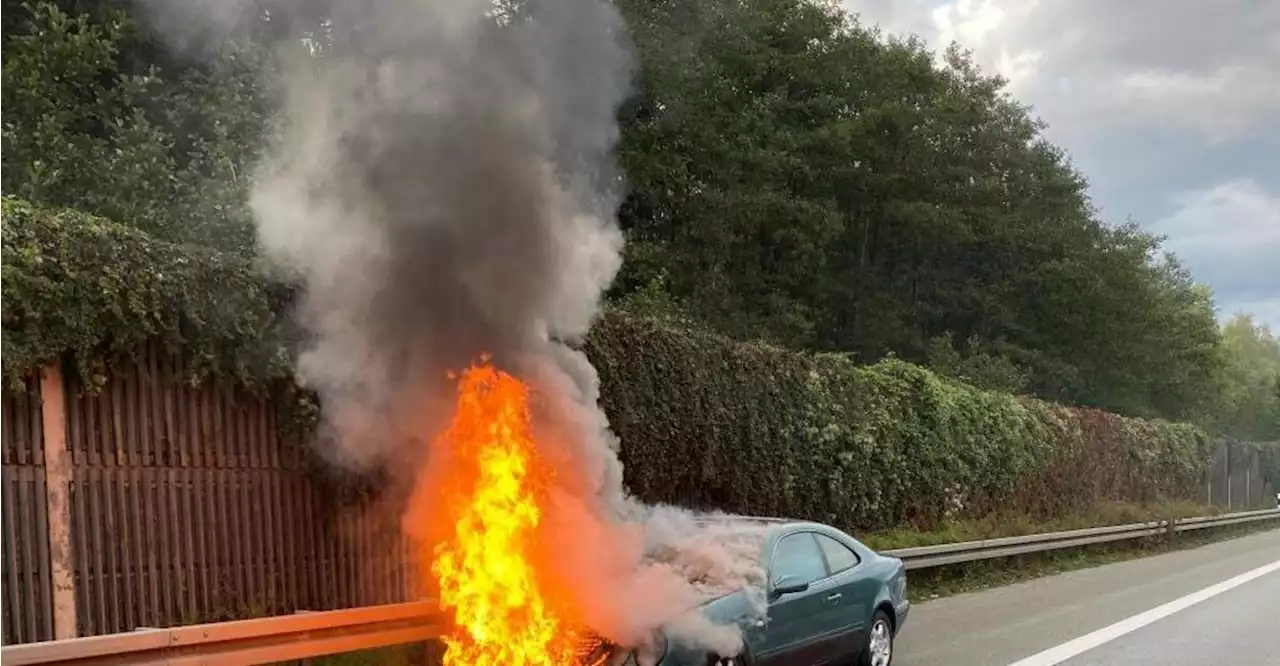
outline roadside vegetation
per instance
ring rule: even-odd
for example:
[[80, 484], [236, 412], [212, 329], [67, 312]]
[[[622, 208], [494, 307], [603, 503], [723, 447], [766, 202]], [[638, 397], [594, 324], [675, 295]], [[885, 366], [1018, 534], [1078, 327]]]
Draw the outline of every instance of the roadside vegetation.
[[1216, 515], [1222, 512], [1220, 508], [1187, 501], [1164, 501], [1145, 504], [1107, 501], [1096, 504], [1083, 511], [1075, 512], [1048, 520], [1038, 520], [1029, 514], [1018, 512], [1005, 512], [972, 519], [946, 521], [932, 530], [924, 531], [903, 527], [858, 534], [859, 538], [875, 550], [887, 550], [1044, 533], [1098, 527]]
[[813, 519], [859, 532], [903, 526], [928, 533], [952, 521], [998, 519], [1016, 510], [1038, 523], [1086, 515], [1109, 501], [1143, 504], [1193, 500], [1203, 495], [1202, 473], [1216, 446], [1205, 430], [1192, 425], [1126, 417], [980, 389], [894, 358], [865, 367], [842, 355], [796, 352], [761, 343], [743, 344], [693, 328], [618, 315], [606, 317], [587, 340], [586, 350], [602, 379], [602, 404], [619, 439], [629, 487], [643, 499], [758, 515]]

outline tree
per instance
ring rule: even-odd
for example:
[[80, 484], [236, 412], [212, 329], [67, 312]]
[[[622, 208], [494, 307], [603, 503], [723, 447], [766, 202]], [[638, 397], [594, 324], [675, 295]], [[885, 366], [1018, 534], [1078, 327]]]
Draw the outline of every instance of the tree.
[[166, 51], [140, 21], [115, 3], [37, 3], [11, 7], [5, 22], [3, 80], [5, 92], [3, 162], [5, 192], [39, 204], [73, 207], [134, 226], [169, 241], [200, 243], [243, 254], [253, 253], [253, 227], [245, 204], [249, 172], [267, 128], [273, 104], [265, 51], [249, 43], [227, 42], [208, 60], [181, 59]]
[[823, 272], [824, 248], [839, 230], [838, 210], [830, 196], [814, 195], [806, 147], [820, 144], [824, 120], [839, 103], [831, 86], [840, 82], [829, 69], [835, 63], [823, 52], [842, 26], [836, 13], [808, 2], [698, 2], [634, 0], [622, 3], [641, 65], [635, 98], [621, 111], [623, 130], [620, 157], [632, 190], [620, 213], [628, 241], [626, 260], [616, 296], [660, 283], [712, 327], [739, 335], [755, 335], [798, 347], [814, 343], [818, 281]]
[[[1101, 221], [1089, 200], [1086, 181], [1062, 150], [1043, 139], [1042, 124], [1006, 92], [1004, 80], [982, 73], [968, 54], [952, 46], [940, 64], [920, 41], [895, 39], [859, 24], [834, 5], [801, 0], [620, 0], [640, 65], [633, 97], [619, 113], [622, 135], [618, 153], [630, 188], [619, 215], [627, 240], [624, 268], [610, 296], [618, 305], [706, 326], [741, 339], [761, 338], [792, 347], [847, 353], [865, 364], [893, 355], [989, 386], [1144, 416], [1198, 420], [1214, 413], [1221, 396], [1225, 359], [1209, 293], [1135, 225]], [[192, 30], [182, 50], [158, 35], [154, 4], [124, 0], [49, 0], [5, 7], [4, 191], [40, 205], [69, 206], [141, 229], [164, 242], [202, 244], [251, 258], [256, 250], [246, 199], [249, 172], [275, 119], [272, 43], [303, 38], [316, 58], [343, 48], [345, 37], [360, 30], [358, 11], [334, 26], [327, 3], [308, 3], [306, 13], [281, 13], [273, 0], [256, 0], [236, 31]], [[536, 18], [536, 2], [503, 0], [494, 28]]]
[[737, 337], [843, 352], [869, 363], [891, 354], [911, 361], [939, 363], [972, 380], [1008, 388], [1025, 387], [1043, 397], [1145, 415], [1193, 418], [1206, 414], [1215, 399], [1221, 358], [1210, 296], [1133, 224], [1112, 227], [1098, 218], [1087, 195], [1087, 182], [1061, 150], [1041, 138], [1042, 124], [1004, 92], [1004, 80], [981, 73], [968, 54], [952, 46], [941, 67], [919, 41], [888, 39], [830, 8], [799, 0], [624, 2], [642, 63], [638, 94], [623, 116], [622, 159], [633, 189], [621, 217], [630, 243], [616, 298], [641, 293], [649, 304], [658, 289], [707, 325]]
[[1266, 326], [1257, 322], [1250, 314], [1238, 314], [1226, 323], [1222, 329], [1227, 358], [1226, 387], [1216, 425], [1226, 434], [1243, 440], [1260, 441], [1280, 441], [1280, 339]]

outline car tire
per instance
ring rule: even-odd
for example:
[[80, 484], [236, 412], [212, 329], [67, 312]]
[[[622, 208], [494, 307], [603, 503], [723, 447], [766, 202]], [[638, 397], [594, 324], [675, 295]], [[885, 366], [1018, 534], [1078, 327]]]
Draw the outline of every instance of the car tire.
[[894, 638], [893, 623], [890, 617], [883, 610], [877, 610], [873, 616], [868, 633], [868, 641], [859, 660], [859, 666], [891, 666], [894, 653]]
[[727, 658], [716, 655], [708, 655], [707, 666], [752, 666], [753, 662], [748, 651], [744, 648], [743, 652], [736, 656]]

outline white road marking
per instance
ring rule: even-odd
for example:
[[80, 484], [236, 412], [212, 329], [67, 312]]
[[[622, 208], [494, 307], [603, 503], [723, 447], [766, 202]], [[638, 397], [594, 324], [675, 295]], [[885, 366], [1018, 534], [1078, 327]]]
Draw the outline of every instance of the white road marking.
[[1008, 666], [1053, 666], [1182, 610], [1232, 589], [1264, 575], [1280, 570], [1280, 560], [1254, 569], [1138, 614], [1013, 663]]

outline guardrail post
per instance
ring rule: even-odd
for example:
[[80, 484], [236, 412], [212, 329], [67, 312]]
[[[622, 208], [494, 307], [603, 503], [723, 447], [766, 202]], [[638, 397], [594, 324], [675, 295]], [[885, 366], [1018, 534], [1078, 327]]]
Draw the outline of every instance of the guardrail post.
[[76, 638], [76, 607], [73, 574], [74, 567], [70, 525], [70, 490], [72, 479], [72, 466], [67, 444], [66, 423], [65, 387], [60, 366], [55, 363], [41, 371], [42, 415], [46, 502], [48, 521], [49, 561], [52, 595], [54, 640]]

